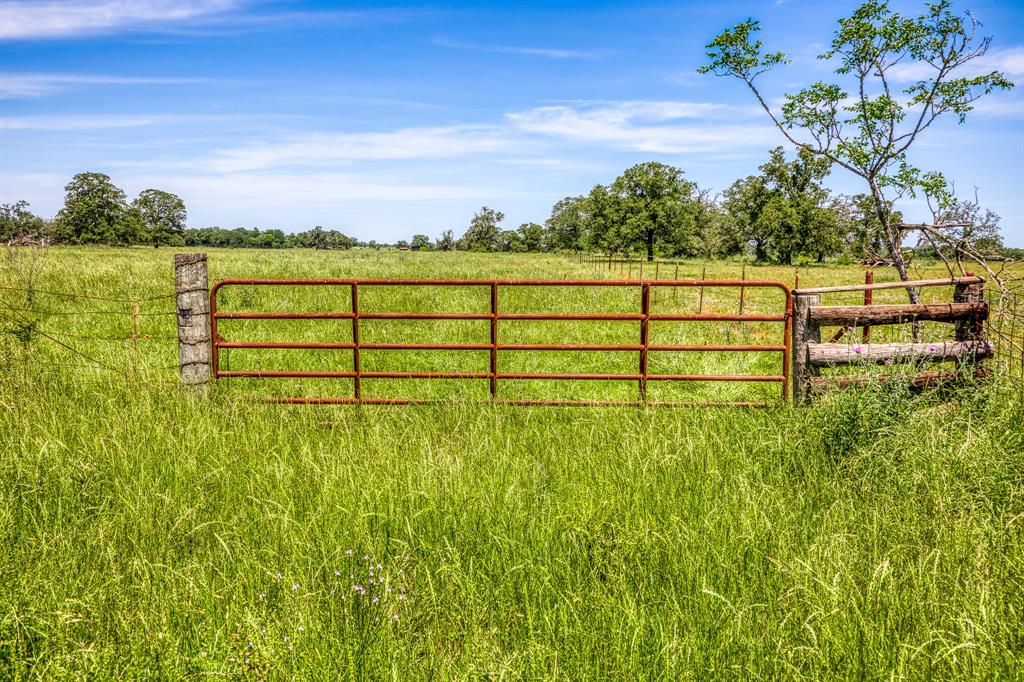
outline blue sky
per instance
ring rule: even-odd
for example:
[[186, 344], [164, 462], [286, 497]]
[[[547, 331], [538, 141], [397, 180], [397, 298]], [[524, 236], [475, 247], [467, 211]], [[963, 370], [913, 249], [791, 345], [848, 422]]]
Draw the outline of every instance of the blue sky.
[[[697, 75], [706, 43], [724, 28], [749, 16], [761, 20], [766, 45], [786, 51], [794, 62], [763, 81], [770, 99], [829, 75], [828, 65], [815, 58], [854, 3], [805, 1], [658, 3], [548, 2], [357, 5], [347, 3], [240, 0], [106, 0], [62, 2], [0, 0], [0, 203], [26, 198], [37, 213], [51, 217], [62, 205], [64, 184], [78, 171], [104, 171], [131, 197], [150, 186], [175, 192], [187, 202], [190, 226], [259, 227], [297, 231], [319, 224], [367, 240], [390, 241], [449, 228], [460, 234], [481, 204], [504, 211], [506, 228], [546, 218], [554, 201], [610, 181], [632, 163], [654, 160], [678, 166], [700, 185], [719, 191], [765, 162], [769, 149], [783, 142], [738, 81]], [[987, 99], [962, 127], [950, 120], [929, 130], [913, 150], [912, 160], [923, 168], [943, 171], [965, 195], [977, 187], [982, 204], [1000, 214], [1007, 243], [1024, 247], [1024, 89]], [[1024, 3], [987, 1], [956, 4], [975, 13], [994, 42], [982, 68], [997, 68], [1024, 86]], [[854, 179], [837, 168], [828, 182], [838, 192], [862, 191]], [[903, 207], [909, 218], [924, 218], [923, 206], [909, 200]], [[920, 3], [893, 3], [898, 10], [917, 11]]]

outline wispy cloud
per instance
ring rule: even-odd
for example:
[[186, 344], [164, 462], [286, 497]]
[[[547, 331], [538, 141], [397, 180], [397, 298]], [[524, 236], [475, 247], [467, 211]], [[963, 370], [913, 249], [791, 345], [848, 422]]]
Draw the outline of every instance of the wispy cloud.
[[[984, 55], [969, 62], [954, 73], [954, 77], [974, 77], [995, 71], [999, 71], [1011, 79], [1024, 77], [1024, 45], [996, 50], [991, 50]], [[935, 68], [923, 62], [918, 61], [897, 65], [890, 70], [889, 75], [896, 82], [911, 82], [932, 78], [935, 74]]]
[[459, 41], [438, 37], [433, 42], [436, 46], [447, 48], [470, 51], [511, 54], [542, 57], [554, 59], [599, 59], [606, 53], [601, 51], [540, 47], [520, 46], [490, 45]]
[[210, 161], [210, 167], [220, 172], [236, 172], [292, 166], [317, 166], [346, 163], [353, 161], [430, 159], [451, 158], [477, 153], [495, 153], [523, 148], [521, 143], [513, 141], [507, 131], [488, 125], [458, 125], [442, 127], [413, 127], [381, 132], [313, 133], [297, 135], [282, 143], [255, 144], [219, 151]]
[[137, 77], [90, 74], [28, 73], [0, 73], [0, 99], [11, 99], [41, 97], [80, 87], [95, 85], [103, 86], [112, 85], [125, 85], [129, 86], [140, 85], [186, 85], [219, 82], [213, 79], [172, 77]]
[[[737, 116], [744, 117], [749, 113], [746, 108], [737, 109], [721, 104], [698, 102], [648, 101], [625, 101], [593, 104], [585, 103], [579, 106], [546, 106], [506, 115], [508, 120], [519, 131], [585, 142], [599, 143], [609, 147], [654, 153], [668, 153], [717, 152], [722, 150], [769, 144], [775, 138], [770, 128], [762, 122], [739, 123], [735, 121]], [[734, 122], [717, 122], [730, 117]]]
[[24, 40], [89, 36], [125, 29], [149, 28], [218, 15], [241, 7], [239, 0], [73, 0], [60, 2], [51, 0], [7, 0], [0, 3], [0, 40]]
[[1024, 98], [1017, 96], [997, 96], [993, 95], [980, 100], [973, 105], [973, 112], [979, 115], [997, 117], [1019, 117], [1024, 116]]
[[135, 115], [38, 115], [40, 116], [0, 117], [0, 130], [45, 131], [55, 132], [60, 131], [93, 130], [140, 127], [154, 125], [160, 122], [161, 117], [157, 116]]

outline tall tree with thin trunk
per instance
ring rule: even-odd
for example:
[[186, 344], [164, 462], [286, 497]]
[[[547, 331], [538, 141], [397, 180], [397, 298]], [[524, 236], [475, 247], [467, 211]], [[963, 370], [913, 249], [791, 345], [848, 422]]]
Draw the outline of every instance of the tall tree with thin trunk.
[[686, 235], [681, 235], [684, 225], [692, 226], [692, 215], [686, 214], [692, 203], [695, 184], [683, 178], [683, 170], [656, 162], [647, 162], [630, 167], [610, 185], [610, 193], [619, 204], [623, 219], [621, 229], [622, 240], [629, 245], [643, 245], [648, 261], [654, 261], [655, 245], [662, 242], [675, 243], [686, 243]]
[[[919, 16], [906, 16], [891, 10], [883, 0], [867, 0], [847, 18], [841, 19], [830, 47], [819, 58], [835, 62], [835, 83], [818, 82], [786, 97], [780, 112], [772, 108], [758, 84], [758, 76], [787, 61], [783, 52], [766, 52], [755, 36], [760, 23], [750, 19], [724, 31], [707, 46], [710, 62], [698, 71], [739, 78], [746, 85], [783, 136], [794, 146], [820, 156], [864, 180], [887, 254], [903, 281], [910, 279], [902, 245], [909, 232], [916, 230], [942, 235], [944, 225], [905, 225], [896, 218], [894, 206], [901, 198], [924, 194], [948, 204], [952, 196], [942, 175], [915, 167], [907, 156], [913, 144], [939, 119], [950, 114], [962, 123], [977, 100], [994, 91], [1014, 86], [998, 71], [973, 76], [968, 65], [987, 53], [991, 38], [977, 38], [978, 22], [972, 14], [954, 14], [950, 0], [930, 2]], [[918, 290], [907, 288], [911, 302], [919, 302]], [[912, 78], [914, 82], [900, 90], [896, 84]]]

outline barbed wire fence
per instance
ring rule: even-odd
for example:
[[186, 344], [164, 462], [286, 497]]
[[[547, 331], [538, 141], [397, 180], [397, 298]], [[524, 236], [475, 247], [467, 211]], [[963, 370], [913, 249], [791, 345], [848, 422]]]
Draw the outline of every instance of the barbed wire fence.
[[[120, 297], [45, 289], [35, 287], [32, 277], [26, 286], [0, 285], [0, 329], [7, 345], [21, 348], [21, 371], [40, 369], [71, 371], [93, 368], [134, 381], [165, 382], [175, 378], [166, 372], [179, 369], [177, 363], [142, 362], [164, 354], [177, 355], [176, 324], [162, 325], [158, 323], [177, 314], [173, 306], [176, 292], [142, 296]], [[155, 344], [160, 352], [154, 353], [145, 344]], [[170, 310], [166, 306], [167, 301], [173, 305]], [[103, 330], [89, 333], [89, 329]]]

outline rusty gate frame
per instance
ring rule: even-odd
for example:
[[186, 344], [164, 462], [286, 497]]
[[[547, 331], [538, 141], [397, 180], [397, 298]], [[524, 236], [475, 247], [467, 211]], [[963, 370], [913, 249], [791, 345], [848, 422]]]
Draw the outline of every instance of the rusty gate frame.
[[[352, 378], [354, 388], [352, 397], [274, 397], [269, 401], [296, 404], [349, 404], [392, 405], [434, 403], [439, 399], [362, 397], [362, 379], [375, 378], [410, 379], [489, 379], [491, 402], [513, 405], [650, 405], [681, 406], [685, 405], [767, 407], [776, 403], [733, 402], [729, 403], [647, 401], [647, 382], [653, 381], [781, 382], [783, 403], [789, 402], [789, 393], [793, 296], [787, 284], [772, 280], [471, 280], [411, 279], [292, 279], [234, 278], [219, 280], [210, 291], [210, 303], [213, 377], [296, 378]], [[501, 313], [498, 305], [501, 287], [639, 287], [642, 308], [639, 313]], [[699, 287], [774, 288], [785, 294], [785, 314], [658, 314], [650, 312], [651, 292], [654, 287]], [[217, 294], [225, 286], [342, 286], [351, 290], [351, 312], [219, 312], [217, 306]], [[639, 344], [500, 344], [497, 337], [499, 320], [574, 320], [639, 321], [640, 335]], [[360, 312], [359, 289], [365, 286], [490, 287], [490, 312]], [[648, 342], [649, 321], [784, 322], [784, 343], [780, 345], [719, 345], [713, 344], [653, 345]], [[649, 374], [647, 353], [661, 351], [717, 351], [782, 352], [782, 375]], [[506, 373], [498, 372], [498, 352], [503, 351], [630, 351], [639, 353], [639, 370], [637, 374], [608, 373]], [[368, 343], [359, 341], [361, 320], [490, 320], [490, 343], [471, 344], [431, 343]], [[226, 341], [218, 334], [218, 321], [229, 319], [352, 319], [352, 342], [294, 342]], [[257, 370], [222, 370], [219, 365], [220, 348], [332, 349], [353, 351], [353, 371], [325, 372]], [[633, 401], [497, 399], [498, 380], [626, 380], [639, 382], [639, 399]], [[397, 372], [361, 370], [360, 350], [490, 350], [489, 372]]]

